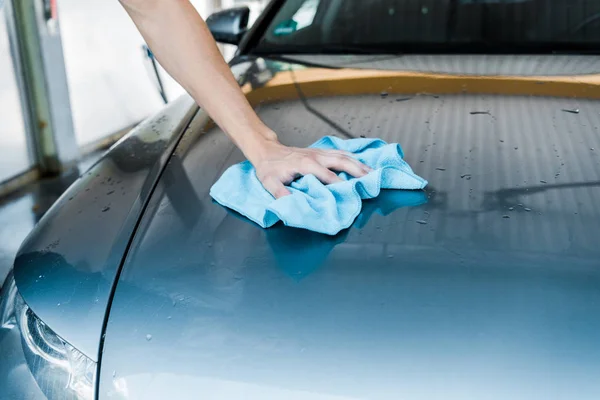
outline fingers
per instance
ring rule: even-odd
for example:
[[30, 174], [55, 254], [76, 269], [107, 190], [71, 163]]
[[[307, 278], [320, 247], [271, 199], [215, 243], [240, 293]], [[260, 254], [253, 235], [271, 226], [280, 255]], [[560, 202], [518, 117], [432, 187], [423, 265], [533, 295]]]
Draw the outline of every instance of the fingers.
[[271, 177], [268, 177], [261, 182], [266, 190], [275, 198], [278, 199], [285, 196], [292, 194], [284, 185], [284, 184], [275, 178]]
[[354, 158], [343, 155], [337, 154], [332, 154], [330, 155], [321, 156], [321, 163], [324, 167], [338, 171], [345, 172], [354, 177], [361, 177], [365, 175], [371, 171], [369, 167], [354, 159]]
[[284, 186], [300, 175], [313, 175], [321, 182], [326, 185], [332, 184], [344, 180], [332, 171], [344, 172], [354, 177], [361, 177], [372, 171], [369, 167], [350, 156], [348, 152], [337, 150], [318, 150], [314, 149], [306, 150], [295, 149], [291, 158], [289, 151], [280, 159], [270, 160], [257, 166], [257, 176], [264, 187], [276, 200], [292, 193]]
[[305, 175], [312, 174], [320, 181], [324, 184], [331, 184], [342, 181], [342, 180], [338, 175], [327, 168], [323, 166], [317, 162], [312, 162], [308, 164], [308, 167], [304, 168], [302, 172], [304, 176]]

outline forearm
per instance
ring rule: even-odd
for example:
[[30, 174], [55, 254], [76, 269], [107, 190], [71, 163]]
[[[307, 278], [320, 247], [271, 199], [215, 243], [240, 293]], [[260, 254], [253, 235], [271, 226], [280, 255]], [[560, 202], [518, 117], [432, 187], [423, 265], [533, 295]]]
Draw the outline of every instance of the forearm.
[[249, 104], [222, 57], [205, 23], [188, 0], [120, 0], [160, 63], [182, 86], [249, 158], [253, 152], [259, 151], [260, 143], [265, 140], [276, 140], [275, 134], [263, 124]]

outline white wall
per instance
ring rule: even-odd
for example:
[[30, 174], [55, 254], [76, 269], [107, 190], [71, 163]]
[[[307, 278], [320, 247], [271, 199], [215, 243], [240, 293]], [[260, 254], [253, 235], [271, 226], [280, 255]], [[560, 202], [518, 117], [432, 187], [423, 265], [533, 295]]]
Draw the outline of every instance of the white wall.
[[[149, 63], [142, 51], [143, 39], [117, 0], [58, 0], [60, 22], [76, 135], [80, 145], [88, 144], [133, 124], [158, 111], [163, 105], [155, 84], [154, 76]], [[184, 92], [163, 70], [162, 76], [166, 81], [166, 91], [169, 98], [173, 99]], [[193, 0], [191, 1], [205, 19], [212, 11], [213, 0]], [[264, 0], [251, 0], [253, 12], [251, 18], [255, 19]], [[222, 0], [223, 6], [227, 7], [240, 5], [245, 2], [230, 0]], [[231, 57], [236, 48], [228, 47], [225, 51], [226, 58]]]
[[3, 7], [3, 1], [0, 0], [0, 182], [10, 178], [29, 169], [31, 165], [28, 153], [23, 119], [18, 90], [14, 73], [12, 58], [10, 52], [6, 20]]

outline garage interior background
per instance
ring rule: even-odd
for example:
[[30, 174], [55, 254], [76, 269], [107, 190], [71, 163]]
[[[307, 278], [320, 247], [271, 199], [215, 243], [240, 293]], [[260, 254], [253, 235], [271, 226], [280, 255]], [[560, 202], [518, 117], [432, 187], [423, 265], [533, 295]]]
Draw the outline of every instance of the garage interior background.
[[[43, 214], [74, 178], [73, 174], [54, 176], [61, 166], [45, 165], [44, 152], [49, 150], [39, 144], [44, 135], [50, 134], [58, 144], [55, 155], [59, 162], [75, 165], [75, 175], [83, 171], [111, 144], [142, 120], [165, 106], [150, 58], [144, 48], [144, 41], [117, 0], [0, 0], [0, 259], [0, 287], [3, 282], [21, 242]], [[43, 123], [32, 123], [41, 119], [29, 105], [37, 100], [31, 93], [31, 80], [23, 71], [34, 70], [44, 63], [48, 66], [35, 77], [49, 88], [45, 94], [50, 114], [55, 113], [55, 126], [47, 128]], [[251, 8], [251, 24], [269, 0], [191, 0], [204, 19], [217, 10], [243, 5]], [[172, 101], [183, 93], [183, 89], [159, 67], [159, 71], [167, 101]], [[235, 50], [233, 46], [220, 46], [225, 58], [229, 59]], [[29, 20], [26, 10], [33, 10]], [[29, 35], [32, 29], [39, 35]]]

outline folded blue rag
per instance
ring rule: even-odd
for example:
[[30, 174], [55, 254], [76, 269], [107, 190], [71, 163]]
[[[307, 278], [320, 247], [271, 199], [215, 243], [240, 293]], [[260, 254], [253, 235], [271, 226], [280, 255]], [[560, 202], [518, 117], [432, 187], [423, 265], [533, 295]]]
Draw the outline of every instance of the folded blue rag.
[[212, 187], [210, 194], [215, 201], [245, 216], [265, 229], [281, 220], [287, 226], [306, 229], [325, 234], [334, 235], [351, 225], [362, 209], [362, 200], [377, 197], [382, 189], [404, 189], [413, 190], [422, 189], [427, 185], [427, 181], [416, 175], [404, 160], [401, 147], [397, 144], [389, 144], [379, 139], [356, 139], [344, 140], [334, 137], [326, 136], [309, 147], [324, 149], [337, 149], [351, 152], [353, 157], [372, 168], [372, 172], [360, 178], [354, 178], [344, 173], [338, 174], [344, 181], [324, 186], [314, 175], [303, 176], [290, 184], [289, 189], [292, 194], [275, 200], [264, 188], [256, 176], [253, 166], [247, 161], [230, 167]]

